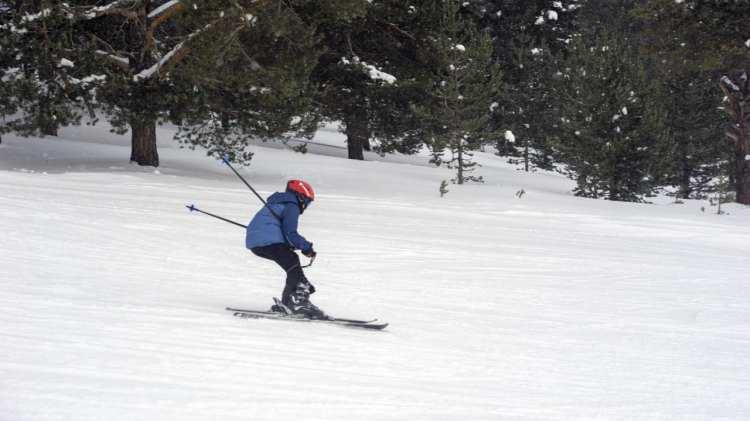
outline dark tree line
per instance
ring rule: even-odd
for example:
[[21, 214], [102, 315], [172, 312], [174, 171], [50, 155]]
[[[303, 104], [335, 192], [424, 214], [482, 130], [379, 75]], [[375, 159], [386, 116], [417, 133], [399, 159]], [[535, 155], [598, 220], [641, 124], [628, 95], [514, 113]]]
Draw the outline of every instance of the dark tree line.
[[750, 127], [749, 98], [750, 36], [742, 30], [750, 17], [750, 9], [741, 2], [650, 0], [618, 0], [605, 3], [591, 0], [469, 0], [465, 1], [389, 0], [67, 0], [0, 1], [0, 133], [55, 135], [59, 127], [80, 123], [82, 117], [104, 116], [118, 132], [131, 131], [133, 163], [157, 166], [156, 126], [163, 121], [178, 125], [177, 140], [245, 162], [253, 157], [245, 148], [250, 140], [312, 135], [321, 122], [339, 122], [347, 138], [349, 159], [364, 159], [364, 151], [413, 153], [426, 146], [432, 151], [435, 163], [456, 169], [455, 183], [482, 180], [471, 157], [474, 150], [488, 148], [529, 170], [560, 170], [576, 181], [576, 195], [638, 202], [666, 186], [679, 198], [702, 198], [716, 190], [718, 177], [726, 176], [738, 202], [750, 204]]

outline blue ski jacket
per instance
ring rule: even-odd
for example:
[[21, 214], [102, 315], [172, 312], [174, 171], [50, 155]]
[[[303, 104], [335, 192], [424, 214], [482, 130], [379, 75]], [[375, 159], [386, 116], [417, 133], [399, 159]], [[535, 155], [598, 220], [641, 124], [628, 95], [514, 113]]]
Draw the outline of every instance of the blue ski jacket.
[[[295, 194], [287, 192], [281, 193], [277, 192], [268, 197], [266, 206], [256, 213], [248, 226], [246, 234], [246, 245], [247, 249], [281, 243], [285, 243], [305, 253], [312, 250], [312, 244], [297, 232], [300, 209], [299, 199]], [[274, 213], [281, 218], [276, 217]], [[269, 209], [273, 210], [273, 214]]]

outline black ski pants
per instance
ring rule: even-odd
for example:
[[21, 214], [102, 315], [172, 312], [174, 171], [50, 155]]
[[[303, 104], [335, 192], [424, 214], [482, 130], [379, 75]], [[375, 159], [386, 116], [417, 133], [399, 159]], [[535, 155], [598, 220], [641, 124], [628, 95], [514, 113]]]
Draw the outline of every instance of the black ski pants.
[[[280, 243], [265, 246], [252, 248], [251, 251], [257, 256], [271, 260], [277, 263], [286, 273], [286, 281], [284, 289], [282, 293], [282, 300], [286, 305], [290, 297], [293, 294], [300, 283], [307, 282], [307, 280], [302, 269], [299, 257], [289, 245]], [[311, 286], [311, 292], [314, 292], [314, 287]]]

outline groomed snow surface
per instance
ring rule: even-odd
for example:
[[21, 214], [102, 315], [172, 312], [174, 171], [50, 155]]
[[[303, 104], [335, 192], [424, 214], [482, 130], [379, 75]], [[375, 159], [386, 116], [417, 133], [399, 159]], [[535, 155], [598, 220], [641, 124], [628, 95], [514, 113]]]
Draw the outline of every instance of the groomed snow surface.
[[266, 309], [283, 286], [280, 269], [244, 250], [244, 232], [235, 226], [185, 210], [186, 203], [246, 223], [260, 204], [227, 168], [200, 152], [180, 149], [170, 141], [170, 128], [160, 129], [162, 166], [157, 170], [128, 165], [129, 138], [114, 136], [101, 127], [63, 130], [60, 138], [26, 139], [4, 136], [0, 154], [0, 421], [66, 420], [688, 420], [750, 420], [750, 209], [732, 204], [721, 217], [706, 202], [635, 204], [573, 198], [570, 181], [554, 173], [523, 173], [490, 154], [477, 154], [486, 185], [452, 186], [444, 199], [439, 197], [440, 180], [451, 178], [450, 170], [428, 166], [426, 156], [379, 158], [370, 154], [367, 162], [346, 161], [341, 137], [330, 130], [321, 131], [306, 156], [272, 144], [254, 145], [255, 161], [241, 172], [264, 196], [282, 188], [287, 179], [300, 176], [316, 186], [317, 200], [301, 219], [301, 233], [314, 242], [319, 257], [307, 274], [318, 290], [313, 301], [332, 315], [355, 318], [377, 317], [392, 324], [384, 331], [364, 331], [329, 325], [235, 318], [223, 309], [227, 306]]

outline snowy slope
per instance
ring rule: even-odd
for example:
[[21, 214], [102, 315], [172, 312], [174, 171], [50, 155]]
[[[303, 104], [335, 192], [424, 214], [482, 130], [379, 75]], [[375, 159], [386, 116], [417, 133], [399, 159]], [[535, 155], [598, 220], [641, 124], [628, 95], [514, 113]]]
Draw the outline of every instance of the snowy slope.
[[[53, 420], [479, 420], [666, 419], [685, 420], [750, 419], [750, 261], [750, 209], [730, 205], [726, 217], [699, 211], [705, 203], [646, 205], [587, 200], [570, 196], [571, 182], [555, 174], [523, 174], [491, 155], [479, 155], [487, 185], [455, 187], [442, 199], [437, 187], [451, 172], [427, 166], [426, 157], [391, 157], [356, 163], [342, 158], [341, 138], [329, 130], [321, 133], [305, 156], [271, 145], [257, 146], [254, 165], [241, 171], [265, 195], [281, 188], [288, 177], [303, 177], [315, 185], [319, 198], [301, 220], [301, 232], [314, 242], [320, 256], [307, 275], [318, 288], [313, 301], [333, 315], [362, 318], [378, 317], [392, 324], [385, 332], [360, 331], [333, 326], [232, 318], [224, 306], [266, 308], [283, 284], [275, 264], [258, 259], [243, 248], [245, 234], [237, 227], [185, 211], [187, 202], [246, 224], [259, 203], [227, 169], [198, 151], [181, 150], [164, 141], [159, 171], [127, 165], [128, 141], [100, 128], [64, 130], [61, 138], [23, 139], [5, 136], [0, 152], [0, 421]], [[521, 187], [527, 192], [520, 200], [513, 195]]]

